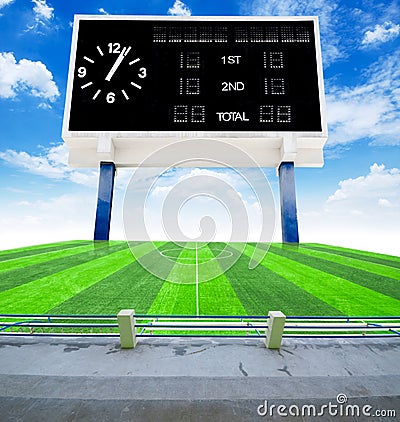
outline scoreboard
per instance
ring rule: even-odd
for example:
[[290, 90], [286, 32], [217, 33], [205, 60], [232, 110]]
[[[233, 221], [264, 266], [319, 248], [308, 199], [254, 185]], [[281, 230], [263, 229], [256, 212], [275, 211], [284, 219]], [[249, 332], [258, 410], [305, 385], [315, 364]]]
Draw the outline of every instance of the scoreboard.
[[119, 137], [146, 139], [187, 135], [216, 136], [226, 138], [264, 137], [299, 133], [305, 136], [327, 137], [318, 23], [316, 17], [254, 17], [250, 18], [228, 17], [155, 17], [133, 16], [82, 16], [75, 18], [63, 132], [64, 139], [68, 141], [97, 134], [109, 133]]

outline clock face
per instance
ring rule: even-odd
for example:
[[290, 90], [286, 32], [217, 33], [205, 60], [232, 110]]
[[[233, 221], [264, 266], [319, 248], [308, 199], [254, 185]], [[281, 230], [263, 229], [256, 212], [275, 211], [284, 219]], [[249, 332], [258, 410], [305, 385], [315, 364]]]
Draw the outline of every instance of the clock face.
[[110, 105], [124, 103], [134, 101], [138, 94], [143, 88], [146, 83], [148, 70], [142, 58], [135, 50], [134, 45], [128, 43], [114, 42], [99, 42], [86, 49], [85, 53], [77, 59], [77, 65], [75, 71], [75, 79], [83, 97], [86, 102], [101, 103]]

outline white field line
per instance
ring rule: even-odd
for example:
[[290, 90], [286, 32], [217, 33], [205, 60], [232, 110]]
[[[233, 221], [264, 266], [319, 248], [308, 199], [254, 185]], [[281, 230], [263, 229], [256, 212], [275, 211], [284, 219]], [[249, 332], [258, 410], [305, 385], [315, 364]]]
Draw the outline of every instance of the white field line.
[[198, 275], [198, 256], [197, 241], [196, 244], [196, 315], [199, 316], [199, 292]]

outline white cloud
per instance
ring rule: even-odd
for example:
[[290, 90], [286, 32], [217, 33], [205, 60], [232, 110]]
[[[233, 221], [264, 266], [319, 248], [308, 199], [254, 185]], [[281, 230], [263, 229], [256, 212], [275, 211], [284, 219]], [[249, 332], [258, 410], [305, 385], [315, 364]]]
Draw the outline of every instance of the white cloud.
[[189, 16], [191, 15], [191, 11], [189, 7], [180, 0], [175, 0], [175, 2], [172, 7], [171, 6], [168, 10], [168, 14], [176, 16]]
[[299, 221], [301, 242], [316, 242], [362, 249], [392, 254], [400, 256], [400, 245], [398, 241], [400, 234], [400, 169], [396, 168], [389, 169], [376, 163], [371, 166], [368, 174], [344, 180], [339, 183], [339, 189], [330, 195], [323, 206], [318, 207], [308, 202], [307, 207], [314, 207], [314, 209], [304, 209], [299, 212]]
[[0, 9], [14, 2], [16, 0], [0, 0]]
[[109, 15], [109, 14], [105, 9], [101, 7], [101, 8], [98, 9], [98, 12], [105, 15]]
[[[196, 168], [177, 168], [172, 176], [166, 177], [163, 174], [157, 181], [150, 192], [149, 198], [159, 199], [163, 199], [174, 189], [176, 189], [175, 194], [179, 195], [183, 198], [188, 198], [194, 192], [204, 192], [213, 190], [215, 182], [223, 181], [224, 187], [224, 191], [231, 189], [241, 198], [246, 198], [250, 203], [256, 200], [255, 194], [258, 190], [262, 190], [267, 182], [264, 176], [259, 171], [248, 168], [236, 169], [236, 170], [228, 168], [224, 169]], [[219, 195], [222, 197], [224, 192]]]
[[382, 201], [387, 204], [389, 200], [386, 198], [391, 198], [391, 202], [400, 207], [400, 170], [396, 168], [386, 170], [385, 165], [374, 163], [370, 168], [370, 173], [366, 176], [361, 176], [355, 179], [350, 178], [339, 183], [340, 188], [332, 195], [327, 200], [328, 203], [341, 202], [347, 202], [351, 204], [353, 208], [358, 200], [366, 201], [369, 206], [363, 208], [370, 211], [370, 207], [376, 203], [382, 206]]
[[50, 179], [63, 180], [67, 180], [78, 184], [92, 187], [97, 186], [98, 180], [98, 172], [94, 169], [75, 169], [68, 166], [68, 150], [65, 143], [45, 149], [43, 155], [32, 155], [23, 151], [19, 152], [10, 149], [0, 153], [0, 159], [11, 165], [24, 170], [31, 174], [42, 176]]
[[53, 108], [52, 107], [50, 104], [43, 102], [41, 103], [39, 103], [38, 108], [45, 110], [49, 110]]
[[150, 195], [151, 197], [155, 198], [159, 197], [160, 198], [165, 198], [173, 188], [173, 186], [171, 185], [169, 186], [155, 186]]
[[[230, 169], [223, 171], [213, 170], [205, 168], [179, 169], [173, 176], [166, 179], [162, 176], [155, 183], [148, 197], [153, 202], [159, 200], [164, 201], [169, 194], [173, 191], [173, 195], [184, 200], [191, 197], [193, 193], [197, 193], [206, 194], [203, 198], [203, 212], [207, 211], [208, 205], [204, 206], [204, 199], [210, 200], [207, 196], [207, 192], [212, 192], [220, 198], [224, 197], [227, 190], [235, 191], [239, 197], [242, 197], [240, 190], [246, 187], [244, 182], [240, 176]], [[223, 191], [217, 192], [214, 191], [215, 184], [220, 181], [223, 182]]]
[[33, 10], [35, 15], [35, 19], [37, 22], [41, 22], [48, 21], [52, 19], [54, 15], [54, 8], [50, 6], [46, 3], [46, 0], [31, 0], [34, 5]]
[[390, 208], [394, 206], [390, 201], [385, 198], [380, 198], [378, 201], [378, 205], [382, 207], [385, 207]]
[[[73, 193], [64, 193], [57, 196], [39, 200], [23, 200], [12, 202], [4, 202], [0, 210], [0, 225], [2, 229], [0, 239], [0, 250], [23, 246], [77, 239], [89, 240], [93, 239], [95, 217], [97, 200], [97, 193], [95, 188], [89, 190], [85, 188], [80, 190], [78, 186]], [[111, 222], [110, 239], [124, 240], [124, 235], [122, 215], [123, 191], [117, 190], [114, 196]]]
[[[81, 169], [73, 168], [68, 165], [68, 149], [67, 144], [63, 143], [47, 148], [43, 148], [43, 153], [39, 155], [30, 154], [24, 151], [18, 151], [12, 150], [0, 151], [0, 159], [13, 167], [20, 168], [29, 173], [54, 180], [63, 180], [87, 187], [97, 187], [98, 183], [98, 169], [91, 168], [85, 169]], [[115, 185], [118, 190], [125, 190], [134, 170], [132, 169], [117, 169], [117, 172]]]
[[[33, 174], [38, 174], [53, 180], [69, 180], [92, 188], [90, 189], [74, 186], [74, 193], [63, 194], [48, 198], [46, 192], [42, 193], [45, 199], [36, 200], [37, 191], [32, 197], [28, 192], [13, 192], [19, 195], [19, 199], [12, 203], [5, 201], [0, 210], [0, 224], [2, 231], [0, 238], [0, 249], [16, 247], [25, 245], [73, 239], [92, 239], [97, 197], [98, 173], [92, 170], [68, 169], [66, 163], [66, 148], [60, 145], [44, 150], [43, 156], [35, 156], [25, 153], [8, 153], [6, 158]], [[199, 224], [203, 216], [209, 216], [215, 221], [217, 230], [216, 240], [229, 239], [232, 228], [231, 220], [232, 210], [227, 209], [219, 202], [211, 198], [198, 196], [186, 202], [178, 216], [179, 224], [183, 233], [190, 237], [199, 236]], [[203, 169], [173, 169], [163, 178], [159, 179], [161, 186], [168, 187], [176, 184], [178, 180], [183, 181], [191, 174], [189, 181], [195, 176], [204, 175], [226, 180], [230, 178], [238, 194], [243, 200], [249, 221], [249, 237], [258, 240], [261, 216], [258, 204], [253, 201], [247, 201], [248, 197], [241, 189], [236, 175], [223, 175], [218, 171]], [[125, 193], [123, 189], [117, 189], [114, 196], [110, 238], [115, 239], [124, 239], [124, 230], [122, 213]], [[166, 239], [160, 216], [160, 202], [158, 197], [149, 204], [145, 215], [146, 221], [149, 225], [149, 231], [153, 239]], [[118, 169], [116, 182], [122, 186], [126, 185], [132, 175], [132, 169]], [[159, 173], [159, 169], [144, 169], [143, 177], [152, 179]], [[140, 191], [141, 178], [135, 185], [134, 197]], [[185, 190], [190, 196], [197, 191]], [[64, 183], [59, 185], [61, 190], [66, 186]], [[241, 225], [245, 224], [245, 220], [240, 220]], [[4, 159], [4, 153], [0, 157]]]
[[15, 98], [19, 92], [26, 92], [32, 96], [46, 99], [53, 102], [60, 94], [58, 88], [53, 79], [53, 75], [42, 62], [38, 61], [35, 62], [27, 59], [22, 59], [17, 63], [13, 53], [9, 52], [0, 53], [0, 98]]
[[267, 0], [254, 0], [249, 3], [245, 1], [242, 5], [242, 10], [245, 14], [254, 15], [279, 16], [318, 16], [322, 35], [321, 40], [324, 63], [326, 67], [341, 56], [338, 46], [339, 42], [338, 36], [335, 30], [336, 22], [334, 12], [337, 8], [337, 4], [333, 1], [327, 0], [315, 0], [311, 2], [308, 0]]
[[[240, 175], [240, 169], [238, 174], [232, 169], [217, 170], [213, 170], [205, 168], [193, 168], [183, 174], [178, 178], [178, 182], [195, 177], [202, 176], [206, 176], [210, 178], [215, 178], [223, 181], [227, 184], [237, 188], [243, 187], [244, 183], [243, 177]], [[242, 174], [246, 176], [246, 170], [242, 170]]]
[[[275, 205], [273, 195], [269, 189], [268, 182], [260, 170], [243, 168], [238, 172], [232, 169], [188, 168], [178, 168], [164, 174], [157, 179], [157, 174], [142, 184], [150, 187], [146, 190], [141, 187], [141, 183], [135, 180], [126, 193], [124, 206], [126, 214], [126, 228], [128, 235], [132, 238], [146, 238], [145, 232], [137, 224], [138, 215], [144, 215], [148, 234], [154, 239], [182, 239], [186, 236], [193, 239], [199, 236], [212, 236], [213, 230], [211, 220], [215, 223], [215, 240], [226, 241], [232, 238], [243, 241], [250, 239], [257, 241], [261, 237], [271, 239], [273, 230]], [[204, 224], [205, 231], [201, 233], [200, 224]]]
[[[21, 168], [32, 174], [43, 176], [51, 180], [69, 181], [76, 184], [73, 188], [73, 194], [69, 193], [70, 188], [67, 184], [63, 183], [58, 185], [60, 192], [56, 197], [49, 197], [45, 182], [39, 190], [35, 190], [35, 181], [27, 184], [27, 191], [23, 191], [5, 187], [4, 190], [19, 195], [20, 199], [13, 202], [3, 199], [3, 205], [0, 210], [0, 226], [2, 230], [0, 238], [0, 249], [6, 249], [20, 246], [75, 239], [92, 239], [94, 227], [97, 199], [98, 171], [94, 169], [72, 169], [67, 166], [67, 149], [64, 144], [45, 149], [41, 156], [35, 156], [22, 152], [8, 151], [0, 154], [0, 158], [13, 165]], [[124, 240], [124, 235], [122, 217], [122, 207], [124, 196], [124, 189], [132, 173], [132, 169], [118, 169], [113, 204], [113, 213], [111, 223], [110, 238]], [[68, 193], [62, 193], [64, 188]], [[46, 199], [36, 199], [39, 196]]]
[[362, 42], [363, 45], [377, 44], [386, 42], [395, 38], [400, 35], [400, 25], [395, 23], [388, 21], [381, 25], [377, 24], [372, 32], [369, 30], [365, 32]]
[[[2, 199], [3, 205], [0, 210], [0, 226], [2, 230], [0, 238], [0, 249], [5, 249], [22, 246], [58, 241], [76, 239], [93, 239], [93, 233], [97, 199], [98, 169], [74, 169], [69, 167], [67, 163], [68, 150], [65, 143], [48, 148], [44, 148], [42, 155], [32, 155], [25, 152], [18, 152], [11, 150], [0, 152], [0, 158], [8, 164], [22, 169], [30, 174], [41, 176], [53, 181], [67, 181], [76, 184], [73, 188], [73, 194], [67, 193], [62, 193], [49, 198], [46, 189], [47, 182], [41, 183], [42, 188], [35, 192], [35, 183], [32, 179], [32, 187], [28, 182], [26, 191], [6, 187], [2, 190], [19, 195], [21, 199], [14, 202]], [[122, 219], [122, 206], [124, 195], [124, 190], [132, 174], [133, 169], [118, 169], [117, 173], [112, 216], [110, 238], [124, 240], [124, 235]], [[57, 188], [61, 191], [70, 189], [67, 183], [60, 183]], [[47, 199], [34, 200], [39, 195]]]
[[47, 3], [47, 0], [31, 0], [33, 4], [33, 21], [29, 22], [25, 31], [26, 32], [33, 31], [37, 34], [44, 35], [50, 31], [59, 28], [54, 22], [54, 8]]
[[286, 16], [294, 15], [305, 16], [315, 15], [319, 16], [321, 28], [325, 30], [330, 27], [330, 21], [332, 21], [332, 13], [337, 7], [336, 3], [332, 1], [320, 0], [315, 0], [312, 4], [307, 0], [288, 0], [284, 1], [278, 0], [256, 0], [249, 4], [251, 9], [257, 15]]
[[29, 201], [22, 201], [4, 206], [0, 211], [0, 224], [2, 228], [2, 235], [0, 239], [0, 249], [8, 249], [28, 245], [32, 245], [57, 241], [80, 239], [92, 239], [93, 235], [94, 221], [94, 216], [96, 201], [96, 195], [93, 191], [93, 195], [83, 194], [66, 194], [53, 198], [45, 200]]
[[400, 129], [400, 50], [390, 55], [383, 56], [361, 73], [362, 82], [358, 85], [350, 86], [328, 86], [327, 93], [327, 110], [330, 133], [328, 143], [330, 145], [345, 144], [359, 139], [366, 138], [372, 139], [374, 143], [379, 144], [396, 145], [400, 143], [399, 133]]

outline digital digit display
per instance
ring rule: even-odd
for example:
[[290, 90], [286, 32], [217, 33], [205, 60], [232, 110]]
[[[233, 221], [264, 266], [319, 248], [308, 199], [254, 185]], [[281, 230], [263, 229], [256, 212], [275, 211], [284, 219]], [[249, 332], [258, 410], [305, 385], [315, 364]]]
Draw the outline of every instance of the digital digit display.
[[287, 132], [322, 132], [314, 20], [211, 20], [113, 20], [109, 20], [80, 19], [74, 64], [72, 92], [68, 127], [69, 131], [148, 131]]

